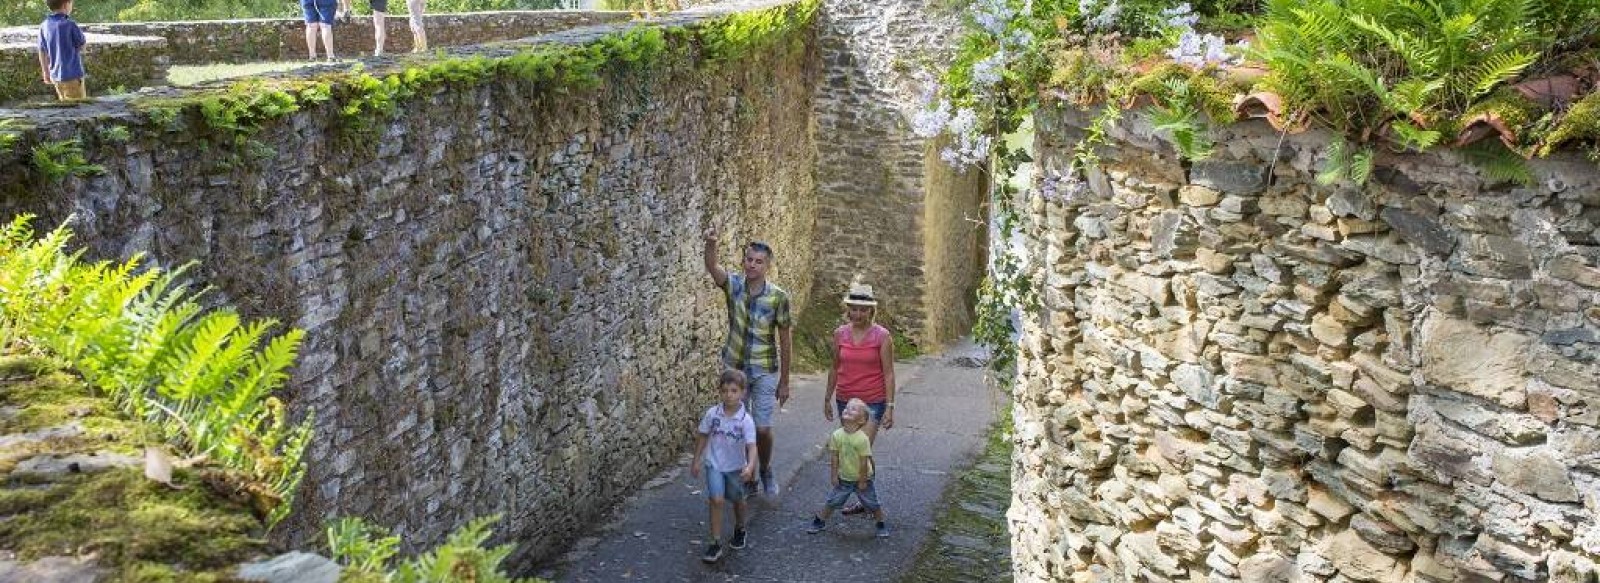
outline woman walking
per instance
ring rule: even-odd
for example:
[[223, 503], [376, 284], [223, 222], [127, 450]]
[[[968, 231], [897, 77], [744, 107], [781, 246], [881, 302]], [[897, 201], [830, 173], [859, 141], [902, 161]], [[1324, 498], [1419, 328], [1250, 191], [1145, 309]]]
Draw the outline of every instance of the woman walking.
[[877, 304], [871, 286], [854, 282], [844, 298], [848, 323], [836, 329], [832, 339], [834, 363], [829, 372], [823, 413], [829, 421], [833, 421], [835, 411], [842, 411], [850, 399], [860, 399], [867, 404], [871, 417], [865, 429], [869, 440], [874, 440], [879, 427], [886, 430], [894, 425], [895, 385], [893, 340], [889, 330], [873, 321]]

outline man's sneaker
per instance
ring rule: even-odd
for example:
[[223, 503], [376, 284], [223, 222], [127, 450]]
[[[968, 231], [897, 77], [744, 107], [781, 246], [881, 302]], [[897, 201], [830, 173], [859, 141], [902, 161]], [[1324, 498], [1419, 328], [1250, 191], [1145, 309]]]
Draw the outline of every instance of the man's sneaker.
[[879, 538], [887, 538], [891, 534], [885, 522], [880, 521], [876, 523], [876, 536]]
[[723, 554], [723, 550], [721, 544], [717, 543], [712, 543], [707, 548], [701, 557], [703, 562], [708, 563], [713, 563], [720, 559]]
[[736, 529], [728, 544], [731, 549], [744, 549], [747, 545], [747, 532], [743, 529]]
[[820, 532], [825, 528], [826, 524], [820, 517], [814, 516], [807, 529], [806, 532], [810, 534], [814, 534]]
[[779, 493], [779, 487], [774, 478], [772, 473], [770, 471], [762, 473], [761, 478], [763, 485], [763, 493], [768, 496], [777, 496]]

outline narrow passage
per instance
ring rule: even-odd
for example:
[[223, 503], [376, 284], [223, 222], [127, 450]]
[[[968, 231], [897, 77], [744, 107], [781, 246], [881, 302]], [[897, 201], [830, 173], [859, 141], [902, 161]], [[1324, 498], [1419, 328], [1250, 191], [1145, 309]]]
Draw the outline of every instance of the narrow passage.
[[[689, 454], [624, 503], [604, 530], [578, 543], [562, 561], [539, 575], [575, 583], [627, 581], [745, 581], [802, 582], [895, 581], [907, 572], [932, 530], [944, 490], [982, 452], [987, 430], [1005, 404], [1003, 396], [983, 383], [983, 369], [969, 366], [975, 348], [963, 344], [941, 355], [926, 356], [897, 365], [901, 379], [895, 428], [881, 433], [873, 450], [877, 458], [878, 488], [893, 530], [891, 538], [875, 539], [870, 518], [835, 516], [823, 533], [807, 534], [804, 527], [811, 514], [822, 506], [828, 490], [828, 463], [822, 446], [835, 424], [824, 420], [821, 411], [825, 377], [808, 375], [794, 377], [793, 397], [775, 419], [775, 471], [784, 488], [776, 500], [759, 496], [752, 504], [749, 547], [728, 553], [718, 564], [706, 565], [698, 559], [708, 540], [703, 483], [684, 470]], [[707, 406], [715, 399], [708, 393]]]

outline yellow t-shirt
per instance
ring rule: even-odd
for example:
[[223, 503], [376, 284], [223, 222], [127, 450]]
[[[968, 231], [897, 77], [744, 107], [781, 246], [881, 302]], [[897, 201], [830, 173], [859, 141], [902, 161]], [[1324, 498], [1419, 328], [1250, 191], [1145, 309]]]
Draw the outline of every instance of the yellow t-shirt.
[[[843, 428], [839, 428], [834, 431], [829, 442], [829, 450], [837, 453], [839, 461], [839, 479], [845, 481], [858, 481], [862, 479], [859, 474], [861, 459], [872, 457], [870, 442], [865, 431], [859, 430], [850, 433]], [[867, 479], [871, 479], [872, 469], [869, 460]]]

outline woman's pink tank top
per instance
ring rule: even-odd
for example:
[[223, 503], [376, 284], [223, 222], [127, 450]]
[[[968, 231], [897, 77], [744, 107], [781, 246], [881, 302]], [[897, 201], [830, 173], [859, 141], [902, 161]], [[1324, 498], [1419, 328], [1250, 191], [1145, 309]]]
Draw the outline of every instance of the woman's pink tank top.
[[881, 349], [889, 336], [889, 330], [874, 323], [860, 344], [855, 344], [852, 340], [850, 324], [846, 324], [835, 330], [835, 341], [838, 351], [835, 367], [837, 398], [846, 401], [853, 398], [859, 398], [870, 404], [881, 403], [886, 400], [884, 365], [881, 358]]

